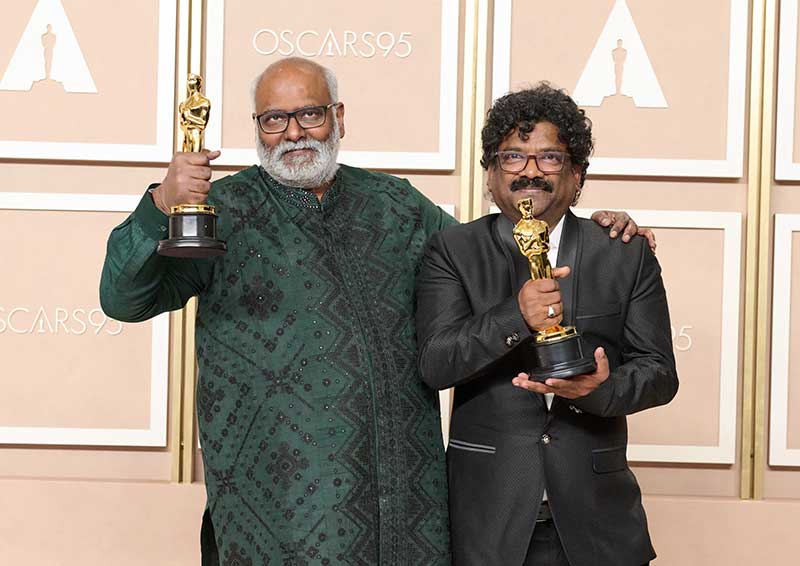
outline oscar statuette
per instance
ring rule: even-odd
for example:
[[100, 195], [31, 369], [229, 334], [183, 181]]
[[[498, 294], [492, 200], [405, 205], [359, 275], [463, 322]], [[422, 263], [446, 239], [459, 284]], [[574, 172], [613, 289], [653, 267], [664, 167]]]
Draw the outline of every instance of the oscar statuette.
[[[227, 250], [226, 244], [216, 238], [217, 217], [214, 206], [206, 204], [180, 204], [170, 208], [168, 239], [160, 241], [157, 250], [160, 255], [187, 258], [201, 258], [225, 254]], [[187, 97], [179, 106], [179, 117], [183, 138], [182, 152], [200, 152], [203, 148], [204, 130], [208, 122], [210, 110], [210, 101], [201, 93], [202, 77], [189, 73], [187, 84]]]
[[[592, 353], [588, 351], [575, 327], [555, 325], [544, 330], [534, 331], [533, 340], [526, 345], [525, 362], [528, 366], [525, 370], [529, 375], [531, 380], [542, 382], [549, 378], [558, 378], [563, 379], [593, 372], [597, 369]], [[548, 224], [534, 217], [533, 200], [529, 198], [520, 200], [518, 207], [522, 217], [513, 230], [514, 238], [521, 252], [529, 261], [531, 278], [535, 280], [548, 278], [552, 278], [552, 269], [547, 256], [549, 245]]]

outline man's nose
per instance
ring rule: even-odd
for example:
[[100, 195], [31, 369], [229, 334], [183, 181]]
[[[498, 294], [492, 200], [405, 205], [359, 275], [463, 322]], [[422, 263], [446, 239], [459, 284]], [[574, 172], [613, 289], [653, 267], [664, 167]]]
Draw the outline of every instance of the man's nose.
[[284, 134], [285, 138], [290, 141], [297, 141], [305, 137], [305, 131], [299, 124], [297, 120], [296, 116], [291, 116], [288, 121], [287, 128]]
[[536, 161], [533, 157], [529, 157], [525, 167], [519, 174], [521, 176], [530, 177], [528, 178], [544, 177], [544, 175], [539, 169]]

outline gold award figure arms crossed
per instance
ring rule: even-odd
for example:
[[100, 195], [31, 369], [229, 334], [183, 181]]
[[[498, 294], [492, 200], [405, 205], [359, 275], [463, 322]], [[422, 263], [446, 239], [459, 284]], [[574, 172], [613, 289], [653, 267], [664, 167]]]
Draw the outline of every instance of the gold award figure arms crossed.
[[[215, 256], [225, 254], [228, 246], [216, 237], [217, 216], [215, 207], [206, 202], [196, 203], [175, 204], [169, 207], [170, 216], [168, 238], [160, 241], [157, 250], [159, 254], [173, 257], [196, 258]], [[203, 152], [204, 132], [210, 116], [211, 102], [201, 93], [202, 77], [191, 73], [187, 77], [187, 98], [179, 104], [179, 123], [183, 135], [182, 152], [186, 154]], [[170, 170], [178, 157], [176, 154], [170, 166]], [[186, 156], [181, 154], [180, 159], [186, 162]], [[205, 160], [206, 164], [218, 154]]]
[[182, 152], [199, 152], [203, 150], [204, 132], [210, 116], [210, 101], [200, 91], [202, 84], [202, 78], [194, 74], [190, 74], [187, 81], [187, 98], [179, 104], [180, 126], [184, 136], [182, 148]]
[[529, 259], [531, 278], [535, 280], [548, 278], [552, 278], [552, 269], [547, 256], [549, 249], [548, 223], [536, 219], [533, 214], [534, 210], [532, 199], [524, 199], [519, 202], [519, 210], [522, 216], [521, 220], [514, 227], [513, 234], [521, 253]]
[[[574, 326], [563, 326], [556, 324], [545, 329], [533, 331], [533, 342], [526, 352], [526, 371], [530, 379], [543, 382], [549, 378], [567, 378], [596, 371], [596, 365], [592, 356], [587, 354], [579, 333]], [[521, 217], [513, 229], [513, 236], [521, 253], [528, 259], [532, 280], [552, 279], [554, 274], [547, 255], [549, 248], [549, 228], [547, 223], [535, 218], [533, 199], [521, 199], [517, 204]], [[553, 316], [552, 304], [548, 309], [548, 318]]]
[[[513, 235], [521, 253], [528, 258], [531, 276], [532, 280], [547, 279], [553, 279], [552, 268], [547, 255], [549, 248], [549, 228], [547, 223], [534, 217], [534, 207], [532, 199], [523, 199], [517, 204], [522, 217], [519, 222], [514, 226]], [[563, 330], [560, 325], [555, 325], [542, 332], [550, 333]]]

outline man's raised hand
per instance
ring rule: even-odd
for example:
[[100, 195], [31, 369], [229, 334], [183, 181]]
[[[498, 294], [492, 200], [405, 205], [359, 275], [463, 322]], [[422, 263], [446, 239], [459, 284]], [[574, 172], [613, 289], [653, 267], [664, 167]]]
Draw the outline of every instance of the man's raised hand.
[[210, 180], [212, 175], [210, 162], [220, 156], [220, 151], [204, 150], [196, 153], [186, 152], [179, 152], [174, 155], [169, 165], [167, 173], [161, 184], [152, 193], [155, 204], [164, 214], [169, 214], [171, 207], [181, 204], [201, 204], [206, 202], [211, 186]]

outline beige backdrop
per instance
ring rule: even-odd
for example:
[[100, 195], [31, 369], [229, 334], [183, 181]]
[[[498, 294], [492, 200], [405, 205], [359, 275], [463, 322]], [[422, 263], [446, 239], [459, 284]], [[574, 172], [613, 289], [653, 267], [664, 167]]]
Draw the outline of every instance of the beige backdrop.
[[[793, 134], [793, 149], [792, 153], [793, 157], [793, 162], [800, 163], [800, 129], [795, 127]], [[795, 94], [794, 107], [795, 117], [800, 116], [800, 96], [797, 96], [800, 91], [800, 71], [795, 76]], [[794, 49], [796, 61], [800, 63], [800, 42], [796, 42]], [[795, 18], [795, 24], [799, 30], [800, 28], [800, 11], [798, 11], [797, 18]]]
[[[634, 415], [629, 420], [631, 443], [639, 444], [716, 446], [719, 439], [720, 356], [721, 349], [723, 266], [723, 235], [721, 230], [658, 228], [659, 261], [667, 290], [673, 335], [673, 344], [680, 381], [680, 387], [675, 399], [668, 405]], [[698, 285], [698, 277], [702, 273], [702, 284]]]
[[[0, 239], [6, 264], [13, 267], [13, 276], [0, 280], [0, 356], [4, 361], [4, 395], [0, 396], [0, 426], [91, 428], [148, 428], [150, 420], [150, 372], [152, 328], [150, 324], [136, 325], [123, 324], [108, 318], [99, 308], [97, 285], [105, 249], [103, 242], [110, 229], [124, 219], [125, 213], [31, 211], [0, 211], [0, 223], [4, 228], [5, 237]], [[22, 235], [50, 235], [42, 239]]]
[[[645, 158], [724, 159], [726, 146], [730, 0], [709, 0], [702, 2], [687, 0], [660, 1], [626, 0], [669, 108], [639, 108], [627, 97], [613, 96], [605, 99], [600, 107], [587, 107], [597, 139], [596, 156]], [[515, 88], [540, 80], [547, 80], [557, 86], [573, 92], [614, 5], [614, 0], [591, 2], [567, 0], [559, 3], [557, 9], [543, 10], [540, 3], [516, 1], [512, 4], [510, 87]]]
[[[340, 78], [339, 99], [345, 103], [348, 131], [342, 149], [365, 151], [435, 151], [438, 147], [441, 16], [441, 2], [412, 2], [403, 10], [395, 10], [389, 19], [381, 4], [361, 3], [357, 11], [351, 8], [343, 18], [341, 2], [322, 3], [311, 0], [279, 0], [271, 3], [269, 11], [260, 10], [261, 1], [235, 2], [229, 0], [225, 4], [224, 82], [222, 115], [224, 147], [251, 147], [253, 142], [252, 101], [249, 95], [249, 87], [254, 77], [265, 67], [286, 55], [300, 56], [304, 53], [316, 53], [311, 59], [335, 69]], [[381, 33], [381, 44], [392, 49], [379, 49], [376, 44]], [[316, 33], [298, 38], [306, 30]]]
[[794, 276], [800, 273], [800, 233], [795, 232], [792, 237], [792, 250], [791, 271], [793, 275], [791, 284], [790, 315], [790, 331], [789, 342], [790, 346], [788, 403], [787, 436], [787, 447], [791, 449], [800, 449], [800, 357], [793, 345], [800, 344], [800, 277]]
[[[77, 335], [63, 329], [81, 329], [72, 312], [96, 308], [98, 279], [107, 232], [125, 216], [119, 212], [26, 211], [0, 206], [4, 275], [0, 282], [1, 427], [76, 427], [139, 428], [149, 426], [151, 325], [101, 324]], [[172, 484], [182, 431], [171, 418], [184, 416], [179, 388], [188, 371], [172, 377], [179, 393], [168, 398], [166, 447], [0, 445], [0, 548], [5, 559], [13, 564], [196, 564], [199, 559], [198, 537], [204, 497], [197, 458], [193, 485]], [[212, 120], [221, 120], [223, 146], [251, 148], [253, 137], [248, 90], [252, 76], [276, 57], [255, 52], [252, 39], [258, 29], [332, 31], [341, 47], [346, 33], [387, 32], [396, 40], [406, 32], [413, 55], [317, 57], [340, 72], [340, 98], [347, 104], [345, 150], [387, 152], [435, 152], [439, 146], [441, 2], [381, 3], [347, 2], [245, 2], [225, 1], [222, 98], [214, 101]], [[626, 0], [670, 108], [637, 108], [615, 99], [587, 110], [594, 122], [598, 157], [724, 159], [726, 150], [730, 0], [703, 2]], [[13, 141], [153, 144], [155, 139], [159, 1], [120, 3], [62, 0], [98, 89], [98, 94], [64, 93], [48, 84], [27, 93], [0, 91], [0, 138]], [[797, 467], [765, 468], [766, 502], [739, 501], [741, 421], [736, 423], [737, 447], [734, 464], [640, 463], [632, 465], [643, 489], [659, 565], [792, 563], [800, 547], [790, 528], [800, 509], [800, 474]], [[658, 227], [659, 251], [676, 333], [692, 337], [691, 348], [676, 352], [682, 387], [673, 404], [630, 418], [632, 443], [713, 446], [718, 440], [722, 289], [722, 230]], [[545, 78], [572, 91], [614, 2], [569, 0], [556, 5], [514, 1], [510, 69], [513, 86]], [[726, 212], [747, 214], [747, 179], [609, 177], [589, 176], [581, 207], [590, 208]], [[99, 158], [87, 153], [80, 164], [49, 160], [0, 159], [0, 200], [18, 193], [137, 196], [164, 176], [165, 168], [146, 163], [98, 163]], [[459, 0], [457, 56], [446, 62], [457, 68], [455, 170], [429, 171], [405, 165], [398, 171], [437, 203], [457, 205], [458, 216], [469, 221], [472, 212], [459, 204], [482, 201], [483, 181], [461, 178], [460, 144], [477, 144], [477, 139], [462, 139], [462, 120], [474, 110], [464, 104], [464, 51], [471, 57], [478, 37], [464, 31], [477, 3]], [[0, 72], [4, 72], [37, 0], [24, 0], [6, 5], [0, 23]], [[795, 355], [790, 364], [789, 447], [800, 448], [800, 392]], [[772, 212], [800, 214], [800, 182], [773, 184]], [[176, 2], [178, 17], [176, 70], [188, 54], [186, 6], [192, 1]], [[792, 285], [791, 344], [800, 325], [800, 277]], [[800, 272], [800, 235], [794, 235], [793, 273]], [[491, 18], [485, 23], [489, 45], [477, 55], [491, 62]], [[8, 325], [10, 310], [21, 307], [11, 325], [34, 332], [15, 333]], [[739, 315], [736, 347], [742, 352], [743, 316]], [[491, 64], [479, 85], [491, 93]], [[800, 162], [799, 133], [794, 129], [794, 160]], [[32, 323], [40, 307], [50, 322]], [[239, 167], [217, 166], [217, 178]], [[180, 368], [180, 346], [169, 359]], [[71, 313], [60, 327], [54, 320], [63, 312]], [[314, 46], [316, 39], [308, 34], [301, 46]], [[736, 399], [739, 420], [742, 394], [740, 384]], [[202, 44], [206, 61], [214, 46]]]
[[[139, 0], [133, 3], [95, 2], [88, 0], [63, 0], [62, 4], [70, 22], [97, 89], [97, 93], [66, 92], [61, 84], [46, 81], [35, 83], [31, 90], [21, 92], [0, 90], [0, 120], [3, 124], [1, 136], [3, 140], [125, 144], [153, 144], [156, 140], [156, 88], [158, 60], [158, 0]], [[0, 22], [0, 72], [4, 72], [36, 5], [37, 0], [22, 0], [5, 4]], [[54, 51], [58, 51], [66, 40], [58, 38], [64, 33], [57, 29], [52, 29], [56, 36]], [[109, 25], [96, 25], [105, 21]]]

